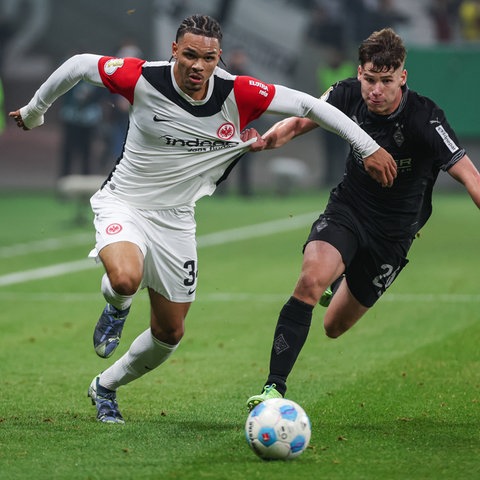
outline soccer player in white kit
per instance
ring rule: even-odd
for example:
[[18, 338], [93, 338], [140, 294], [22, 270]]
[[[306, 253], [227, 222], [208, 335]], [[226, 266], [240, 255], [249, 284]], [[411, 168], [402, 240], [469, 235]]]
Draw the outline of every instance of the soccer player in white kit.
[[97, 420], [106, 423], [124, 423], [116, 398], [116, 390], [159, 366], [175, 351], [184, 334], [184, 322], [197, 287], [197, 261], [194, 210], [196, 200], [213, 193], [217, 185], [256, 139], [251, 132], [241, 134], [248, 123], [266, 112], [309, 118], [346, 139], [359, 152], [370, 175], [385, 187], [391, 185], [396, 174], [396, 166], [391, 156], [349, 118], [327, 103], [303, 93], [280, 85], [268, 84], [252, 77], [232, 75], [217, 66], [220, 60], [222, 32], [219, 23], [209, 16], [194, 15], [182, 21], [172, 46], [172, 61], [150, 62], [134, 58], [116, 58], [87, 54], [73, 56], [58, 68], [41, 86], [27, 105], [9, 114], [20, 128], [27, 130], [42, 125], [44, 114], [56, 99], [82, 80], [103, 87], [126, 98], [130, 103], [129, 126], [122, 155], [104, 184], [91, 200], [96, 231], [96, 245], [91, 254], [101, 261], [105, 269], [101, 284], [101, 290], [107, 304], [95, 328], [94, 345], [97, 354], [105, 358], [110, 356], [118, 346], [123, 326], [135, 294], [139, 288], [148, 288], [151, 308], [150, 326], [133, 341], [128, 351], [116, 362], [92, 380], [88, 393], [97, 409]]

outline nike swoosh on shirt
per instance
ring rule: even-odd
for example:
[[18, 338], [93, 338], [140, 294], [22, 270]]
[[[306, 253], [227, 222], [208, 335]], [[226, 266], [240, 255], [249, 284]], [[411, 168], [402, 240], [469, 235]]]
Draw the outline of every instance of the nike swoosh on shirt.
[[168, 121], [167, 119], [163, 119], [161, 118], [156, 115], [154, 115], [153, 118], [154, 121], [157, 122], [163, 122]]

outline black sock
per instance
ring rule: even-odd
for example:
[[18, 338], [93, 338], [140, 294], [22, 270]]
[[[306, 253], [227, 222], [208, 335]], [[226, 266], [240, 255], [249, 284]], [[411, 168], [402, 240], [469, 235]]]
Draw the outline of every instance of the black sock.
[[266, 384], [275, 383], [278, 391], [284, 396], [287, 388], [286, 381], [307, 338], [311, 323], [313, 306], [305, 303], [293, 297], [291, 297], [283, 307], [280, 313], [275, 332], [270, 359], [270, 373]]

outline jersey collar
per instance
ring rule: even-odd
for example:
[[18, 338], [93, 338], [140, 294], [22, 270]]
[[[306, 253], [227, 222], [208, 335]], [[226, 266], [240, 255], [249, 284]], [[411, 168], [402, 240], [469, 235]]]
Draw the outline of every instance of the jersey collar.
[[171, 80], [174, 88], [177, 93], [184, 99], [189, 103], [194, 106], [206, 104], [210, 98], [212, 94], [214, 85], [214, 78], [215, 70], [214, 72], [208, 81], [207, 90], [205, 98], [201, 100], [195, 100], [185, 93], [181, 89], [178, 85], [174, 77], [174, 67], [173, 69], [174, 62], [172, 62], [170, 70]]

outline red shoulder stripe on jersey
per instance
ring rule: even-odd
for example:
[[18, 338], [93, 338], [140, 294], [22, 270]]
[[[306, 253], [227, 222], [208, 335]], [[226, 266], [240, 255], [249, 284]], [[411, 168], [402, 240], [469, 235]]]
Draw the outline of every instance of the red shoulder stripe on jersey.
[[234, 92], [240, 116], [240, 128], [243, 130], [249, 123], [262, 115], [267, 109], [275, 95], [275, 88], [273, 84], [266, 84], [255, 78], [247, 76], [237, 76], [234, 82]]
[[99, 61], [98, 67], [103, 84], [113, 93], [117, 93], [123, 96], [132, 104], [134, 99], [134, 90], [137, 82], [142, 72], [142, 67], [145, 61], [135, 58], [126, 58], [102, 57]]

